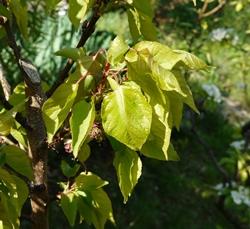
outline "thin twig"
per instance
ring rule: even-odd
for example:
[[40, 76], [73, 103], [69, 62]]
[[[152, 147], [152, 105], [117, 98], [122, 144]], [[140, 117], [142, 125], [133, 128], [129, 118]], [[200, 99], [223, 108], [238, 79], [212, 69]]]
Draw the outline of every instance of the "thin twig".
[[2, 87], [4, 95], [6, 100], [8, 100], [11, 93], [11, 88], [9, 83], [6, 78], [4, 74], [3, 68], [1, 62], [0, 65], [0, 83]]
[[[76, 47], [77, 48], [83, 47], [90, 36], [92, 35], [95, 30], [95, 26], [97, 22], [101, 15], [101, 11], [100, 13], [102, 3], [101, 5], [102, 0], [98, 0], [96, 3], [96, 7], [94, 7], [94, 11], [92, 16], [89, 21], [85, 21], [82, 26], [82, 34], [78, 43]], [[66, 78], [67, 78], [70, 71], [74, 63], [74, 62], [72, 59], [68, 59], [66, 64], [62, 71], [60, 72], [59, 77], [57, 80], [48, 92], [46, 94], [49, 98], [58, 87], [61, 83], [63, 83]]]
[[[27, 130], [27, 129], [31, 129], [31, 128], [28, 123], [26, 118], [22, 116], [22, 114], [18, 112], [17, 112], [15, 116], [15, 120], [24, 128]], [[8, 110], [12, 109], [13, 107], [5, 98], [4, 96], [0, 95], [0, 102], [5, 109]]]
[[3, 165], [5, 166], [3, 166], [6, 170], [15, 175], [24, 181], [28, 186], [28, 188], [30, 184], [30, 180], [25, 176], [21, 174], [11, 167], [9, 165], [5, 164]]
[[199, 19], [201, 19], [212, 15], [219, 11], [222, 7], [223, 8], [226, 3], [226, 0], [219, 1], [219, 4], [215, 7], [209, 11], [206, 12], [208, 5], [208, 0], [206, 0], [204, 3], [204, 4], [200, 12], [199, 13]]

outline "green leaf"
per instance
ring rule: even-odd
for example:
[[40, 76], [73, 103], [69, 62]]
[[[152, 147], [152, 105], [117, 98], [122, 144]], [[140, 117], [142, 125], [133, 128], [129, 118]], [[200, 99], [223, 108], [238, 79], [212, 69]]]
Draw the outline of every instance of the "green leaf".
[[110, 220], [114, 224], [113, 213], [111, 202], [107, 194], [101, 189], [97, 189], [99, 190], [94, 190], [90, 193], [86, 193], [86, 196], [83, 197], [79, 197], [78, 206], [78, 208], [81, 218], [86, 220], [88, 223], [92, 223], [96, 229], [104, 229], [105, 224], [107, 220]]
[[134, 41], [138, 41], [142, 36], [145, 40], [156, 40], [157, 36], [156, 32], [156, 28], [152, 22], [153, 18], [153, 13], [151, 5], [151, 2], [148, 0], [138, 0], [130, 2], [131, 6], [127, 11], [129, 26], [131, 35]]
[[31, 165], [30, 160], [26, 152], [15, 146], [7, 145], [4, 146], [0, 148], [0, 152], [3, 152], [5, 155], [5, 159], [6, 163], [16, 171], [21, 174], [27, 177], [28, 177], [31, 181], [33, 177], [33, 173]]
[[17, 140], [19, 144], [20, 144], [27, 149], [28, 148], [27, 141], [27, 137], [25, 131], [22, 127], [21, 127], [17, 129], [11, 128], [10, 134]]
[[120, 86], [112, 92], [108, 93], [105, 97], [102, 104], [101, 112], [102, 122], [104, 130], [108, 135], [113, 137], [122, 143], [134, 150], [139, 150], [145, 142], [149, 134], [150, 130], [152, 114], [152, 109], [143, 95], [140, 89], [140, 87], [133, 82], [127, 82]]
[[93, 4], [93, 0], [69, 0], [69, 5], [68, 14], [71, 21], [73, 25], [74, 25], [77, 29], [80, 23], [84, 18], [89, 8], [91, 8]]
[[140, 12], [139, 16], [141, 27], [141, 33], [143, 36], [145, 40], [147, 40], [152, 41], [157, 40], [157, 31], [155, 26], [152, 21], [152, 18], [148, 16], [141, 13]]
[[182, 62], [190, 69], [199, 70], [208, 68], [207, 67], [207, 65], [200, 59], [194, 55], [185, 51], [181, 50], [175, 50], [173, 51], [181, 56], [181, 58]]
[[78, 85], [79, 84], [62, 83], [57, 89], [54, 93], [44, 104], [42, 109], [43, 113], [43, 117], [45, 122], [46, 127], [48, 136], [48, 143], [52, 142], [53, 137], [68, 115], [73, 104], [77, 93]]
[[6, 136], [10, 133], [12, 125], [13, 127], [15, 122], [13, 116], [14, 115], [10, 112], [8, 111], [2, 114], [0, 114], [0, 133], [2, 136]]
[[155, 81], [156, 81], [159, 88], [165, 91], [175, 91], [185, 97], [186, 95], [182, 90], [176, 77], [170, 70], [165, 69], [156, 63], [152, 67], [152, 76]]
[[[6, 32], [4, 28], [4, 26], [3, 28], [0, 24], [0, 39], [4, 38], [6, 36]], [[1, 223], [1, 220], [0, 222]], [[1, 225], [2, 224], [0, 224], [0, 225]]]
[[131, 194], [141, 175], [142, 165], [142, 163], [137, 153], [116, 141], [112, 140], [111, 141], [112, 146], [115, 151], [115, 157], [113, 163], [114, 167], [115, 167], [119, 183], [119, 186], [121, 191], [124, 198], [124, 203], [126, 203], [128, 199], [128, 198]]
[[56, 52], [55, 51], [55, 55], [64, 57], [69, 58], [75, 61], [76, 61], [82, 58], [83, 57], [85, 57], [86, 53], [84, 49], [85, 48], [65, 48], [60, 50]]
[[9, 2], [10, 8], [16, 19], [17, 23], [18, 26], [24, 38], [27, 39], [28, 37], [28, 19], [27, 6], [25, 2], [26, 1], [18, 0], [10, 0]]
[[57, 5], [61, 0], [45, 0], [46, 8], [48, 12], [49, 10], [49, 12], [54, 9], [55, 9], [55, 8]]
[[128, 9], [130, 10], [127, 10], [128, 19], [129, 27], [132, 38], [134, 41], [138, 41], [141, 36], [140, 27], [140, 21], [139, 16], [137, 11], [133, 9]]
[[168, 70], [172, 70], [178, 63], [183, 63], [187, 68], [192, 69], [198, 70], [207, 68], [207, 65], [200, 59], [194, 55], [190, 53], [180, 50], [173, 50], [168, 47], [168, 46], [161, 44], [157, 42], [146, 41], [142, 41], [138, 43], [133, 47], [133, 48], [147, 59], [149, 58], [153, 63], [156, 63], [162, 67]]
[[10, 96], [9, 100], [8, 100], [11, 105], [15, 106], [19, 104], [24, 101], [25, 101], [26, 96], [25, 95], [25, 87], [24, 83], [21, 83], [17, 85], [14, 89], [11, 95]]
[[5, 6], [1, 5], [0, 6], [0, 15], [4, 16], [5, 17], [10, 20], [12, 16], [10, 12]]
[[91, 103], [87, 103], [84, 99], [76, 104], [74, 106], [72, 110], [72, 115], [70, 121], [70, 125], [72, 133], [72, 137], [73, 153], [76, 158], [77, 156], [79, 151], [84, 142], [88, 136], [89, 133], [93, 125], [95, 118], [95, 105], [93, 99]]
[[151, 129], [150, 134], [146, 142], [143, 146], [141, 150], [141, 153], [146, 156], [152, 158], [160, 160], [172, 160], [174, 159], [170, 157], [168, 153], [168, 149], [170, 144], [171, 130], [170, 125], [169, 125], [164, 122], [160, 120], [158, 116], [154, 114], [153, 116]]
[[167, 92], [166, 95], [169, 99], [170, 103], [170, 113], [173, 124], [173, 126], [175, 126], [179, 131], [180, 124], [181, 124], [183, 108], [183, 100], [181, 96], [175, 92]]
[[64, 175], [69, 178], [72, 177], [74, 177], [78, 171], [80, 167], [80, 165], [79, 164], [75, 164], [72, 168], [66, 161], [62, 160], [61, 163], [61, 169]]
[[78, 153], [78, 156], [77, 156], [80, 162], [82, 163], [86, 161], [90, 155], [91, 151], [91, 150], [88, 144], [86, 143], [84, 143]]
[[18, 194], [18, 200], [17, 198], [18, 206], [18, 212], [21, 212], [21, 210], [24, 204], [28, 197], [29, 193], [29, 192], [28, 188], [26, 184], [23, 180], [16, 176], [13, 176], [13, 178], [15, 182], [16, 187], [16, 191]]
[[152, 18], [154, 15], [151, 4], [151, 1], [149, 0], [133, 0], [133, 3], [132, 3], [134, 7], [142, 13], [146, 15], [147, 15]]
[[62, 209], [68, 220], [70, 225], [73, 227], [75, 223], [77, 212], [77, 197], [74, 195], [75, 194], [70, 192], [66, 194], [63, 193], [61, 196], [61, 205]]
[[0, 221], [3, 221], [4, 228], [19, 228], [19, 218], [21, 214], [21, 210], [23, 206], [24, 203], [28, 197], [28, 188], [24, 181], [17, 177], [8, 173], [7, 171], [0, 168]]
[[17, 112], [19, 112], [23, 110], [25, 105], [25, 101], [22, 101], [22, 102], [17, 105], [16, 105], [11, 109], [0, 114], [0, 134], [3, 135], [8, 135], [10, 132], [12, 127], [14, 126], [15, 122], [14, 118]]
[[90, 190], [98, 189], [108, 184], [108, 182], [101, 179], [101, 178], [94, 174], [90, 172], [86, 173], [82, 173], [76, 178], [75, 183], [76, 181], [76, 186], [80, 189], [87, 191], [92, 191]]
[[[175, 158], [170, 157], [168, 150], [169, 149], [171, 133], [172, 121], [170, 118], [169, 113], [170, 106], [169, 102], [168, 97], [165, 96], [163, 91], [159, 87], [157, 81], [153, 79], [152, 74], [152, 70], [150, 65], [147, 61], [148, 59], [143, 57], [149, 54], [147, 49], [145, 53], [143, 49], [137, 52], [133, 48], [126, 56], [127, 63], [128, 69], [128, 78], [134, 81], [141, 86], [142, 90], [146, 95], [153, 110], [153, 116], [152, 120], [150, 133], [148, 138], [146, 142], [142, 147], [141, 151], [145, 156], [161, 160], [174, 160]], [[149, 47], [150, 50], [153, 47]], [[151, 41], [151, 45], [153, 45]]]
[[107, 59], [110, 64], [111, 62], [111, 65], [115, 65], [124, 60], [124, 54], [128, 51], [129, 47], [123, 39], [122, 37], [118, 36], [112, 41], [112, 42], [107, 54]]
[[6, 157], [5, 153], [4, 153], [0, 151], [0, 167], [4, 165], [6, 161]]
[[182, 97], [183, 102], [189, 106], [191, 108], [197, 113], [199, 114], [199, 112], [195, 104], [193, 97], [192, 92], [189, 87], [184, 77], [181, 73], [181, 72], [176, 70], [175, 72], [174, 70], [174, 73], [178, 81], [182, 91], [183, 91], [186, 96], [184, 97]]

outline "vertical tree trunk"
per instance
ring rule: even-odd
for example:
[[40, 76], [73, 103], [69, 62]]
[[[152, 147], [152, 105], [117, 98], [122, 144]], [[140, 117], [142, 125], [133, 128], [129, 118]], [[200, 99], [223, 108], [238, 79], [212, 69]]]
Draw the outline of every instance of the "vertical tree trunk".
[[32, 160], [32, 164], [34, 176], [34, 182], [31, 188], [31, 199], [32, 215], [33, 229], [44, 229], [48, 228], [47, 204], [48, 200], [47, 181], [47, 154], [46, 133], [45, 128], [43, 122], [41, 109], [43, 101], [35, 94], [29, 94], [31, 90], [27, 89], [27, 95], [29, 96], [29, 100], [27, 104], [27, 114], [28, 122], [31, 127], [31, 129], [27, 131], [29, 146], [29, 154]]
[[[33, 229], [48, 229], [48, 223], [47, 208], [48, 200], [47, 177], [47, 155], [48, 151], [46, 131], [44, 122], [42, 116], [42, 106], [45, 100], [45, 95], [42, 90], [40, 77], [36, 68], [30, 63], [22, 59], [20, 49], [17, 45], [9, 20], [2, 20], [2, 25], [5, 29], [9, 46], [12, 50], [25, 82], [27, 86], [26, 89], [26, 95], [29, 101], [26, 103], [27, 121], [27, 128], [26, 128], [28, 140], [29, 151], [29, 155], [32, 161], [33, 172], [34, 176], [30, 190], [32, 214]], [[8, 8], [7, 0], [0, 0], [1, 5]]]
[[31, 199], [32, 215], [33, 229], [48, 229], [48, 223], [47, 208], [48, 200], [47, 177], [47, 161], [48, 147], [46, 137], [46, 131], [45, 126], [42, 115], [42, 106], [45, 100], [45, 95], [42, 90], [40, 77], [38, 73], [36, 68], [31, 64], [22, 60], [18, 60], [23, 72], [26, 76], [25, 81], [27, 85], [26, 94], [28, 101], [26, 104], [27, 117], [27, 121], [30, 128], [27, 129], [27, 133], [29, 148], [29, 155], [32, 161], [33, 173], [34, 177], [30, 192]]

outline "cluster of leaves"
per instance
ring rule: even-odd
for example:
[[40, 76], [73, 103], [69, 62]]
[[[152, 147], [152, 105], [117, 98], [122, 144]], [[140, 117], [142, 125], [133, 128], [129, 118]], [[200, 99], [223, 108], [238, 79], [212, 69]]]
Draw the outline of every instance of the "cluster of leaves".
[[[184, 73], [186, 69], [197, 70], [206, 68], [206, 64], [195, 56], [185, 51], [175, 50], [156, 42], [156, 30], [152, 22], [153, 14], [149, 1], [127, 1], [112, 1], [106, 6], [104, 1], [69, 1], [68, 15], [73, 25], [77, 28], [85, 16], [92, 10], [99, 10], [101, 14], [121, 4], [127, 8], [129, 27], [134, 43], [131, 47], [120, 37], [116, 37], [107, 51], [99, 50], [95, 55], [87, 55], [83, 48], [64, 48], [55, 53], [77, 63], [74, 70], [44, 103], [42, 110], [49, 144], [54, 146], [59, 138], [66, 138], [71, 140], [72, 151], [76, 166], [72, 168], [63, 162], [61, 167], [64, 174], [68, 179], [68, 183], [62, 186], [64, 190], [60, 194], [60, 204], [71, 226], [75, 225], [76, 219], [83, 220], [93, 224], [97, 228], [103, 228], [107, 219], [114, 223], [111, 202], [106, 192], [101, 188], [108, 183], [93, 173], [81, 170], [90, 153], [89, 144], [94, 138], [101, 141], [104, 137], [109, 140], [115, 153], [113, 164], [116, 170], [119, 186], [126, 202], [141, 175], [142, 169], [142, 164], [139, 153], [147, 157], [162, 160], [178, 160], [179, 158], [170, 141], [172, 127], [180, 128], [184, 103], [197, 112], [190, 89], [185, 80]], [[16, 173], [26, 178], [29, 182], [33, 180], [32, 171], [27, 154], [28, 148], [27, 139], [25, 131], [15, 120], [16, 113], [21, 112], [25, 117], [25, 84], [19, 84], [8, 101], [14, 107], [7, 111], [2, 108], [0, 127], [1, 136], [12, 136], [19, 143], [14, 146], [9, 146], [6, 141], [0, 149], [1, 180], [0, 221], [3, 227], [10, 228], [17, 227], [22, 205], [29, 195], [28, 188], [24, 181], [17, 177]], [[28, 40], [28, 5], [26, 1], [10, 0], [8, 9], [1, 6], [0, 12], [12, 22], [11, 12], [14, 14], [18, 27], [24, 38]], [[49, 11], [54, 10], [60, 1], [46, 1], [46, 6]], [[144, 39], [151, 41], [138, 41]], [[48, 88], [45, 84], [44, 91]]]

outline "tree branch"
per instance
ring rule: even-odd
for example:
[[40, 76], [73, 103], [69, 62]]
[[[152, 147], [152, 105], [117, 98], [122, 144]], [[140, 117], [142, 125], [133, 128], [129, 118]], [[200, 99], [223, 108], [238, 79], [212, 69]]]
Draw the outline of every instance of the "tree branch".
[[[77, 48], [83, 47], [88, 39], [93, 33], [95, 30], [95, 26], [97, 22], [101, 15], [101, 12], [102, 0], [97, 0], [96, 5], [93, 10], [93, 12], [92, 16], [89, 21], [85, 21], [82, 26], [82, 34], [78, 43], [76, 47]], [[46, 94], [49, 98], [58, 87], [61, 83], [63, 83], [66, 78], [67, 78], [70, 71], [74, 63], [75, 62], [71, 59], [68, 59], [66, 64], [62, 71], [59, 73], [59, 77], [57, 80], [47, 93]]]
[[199, 19], [201, 19], [212, 15], [219, 11], [226, 3], [226, 0], [222, 0], [218, 2], [220, 3], [215, 7], [209, 11], [206, 12], [208, 5], [209, 1], [207, 0], [205, 0], [204, 4], [202, 8], [199, 13]]
[[2, 87], [4, 95], [6, 99], [7, 100], [8, 100], [11, 93], [11, 89], [10, 85], [7, 80], [4, 74], [2, 65], [0, 62], [0, 83]]

